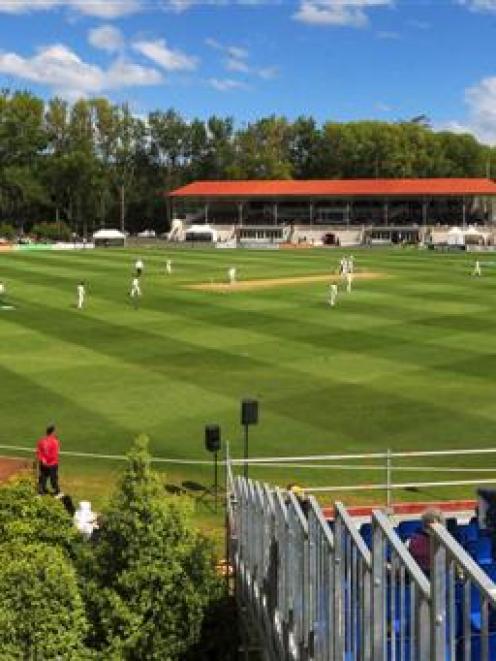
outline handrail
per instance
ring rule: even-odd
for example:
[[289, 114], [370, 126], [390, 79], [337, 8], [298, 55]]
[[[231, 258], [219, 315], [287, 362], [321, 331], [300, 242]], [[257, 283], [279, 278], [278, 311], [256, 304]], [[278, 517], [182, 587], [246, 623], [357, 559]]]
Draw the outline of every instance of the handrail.
[[407, 457], [440, 456], [457, 455], [455, 456], [465, 455], [496, 454], [496, 448], [489, 448], [467, 449], [454, 448], [449, 450], [417, 451], [400, 451], [365, 453], [333, 454], [329, 455], [283, 456], [285, 457], [253, 457], [246, 459], [230, 459], [233, 465], [255, 464], [263, 462], [271, 463], [274, 462], [299, 461], [329, 460], [360, 459], [372, 458], [381, 459], [387, 458], [388, 455], [394, 458]]
[[430, 584], [423, 571], [414, 560], [395, 531], [387, 516], [381, 510], [373, 510], [373, 517], [384, 533], [388, 541], [394, 549], [407, 569], [410, 575], [418, 586], [426, 599], [430, 599]]
[[357, 527], [341, 502], [336, 502], [335, 505], [336, 515], [342, 519], [346, 526], [347, 530], [368, 568], [372, 568], [372, 557], [370, 551], [367, 547], [362, 537], [356, 528]]

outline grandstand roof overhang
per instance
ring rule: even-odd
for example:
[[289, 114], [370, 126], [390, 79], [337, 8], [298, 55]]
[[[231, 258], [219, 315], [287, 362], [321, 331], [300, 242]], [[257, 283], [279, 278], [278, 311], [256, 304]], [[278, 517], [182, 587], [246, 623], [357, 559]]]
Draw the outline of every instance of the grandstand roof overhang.
[[496, 180], [484, 178], [422, 178], [420, 179], [362, 179], [340, 180], [247, 180], [212, 181], [197, 181], [176, 189], [168, 194], [171, 198], [236, 198], [247, 199], [251, 198], [324, 197], [447, 197], [496, 196]]

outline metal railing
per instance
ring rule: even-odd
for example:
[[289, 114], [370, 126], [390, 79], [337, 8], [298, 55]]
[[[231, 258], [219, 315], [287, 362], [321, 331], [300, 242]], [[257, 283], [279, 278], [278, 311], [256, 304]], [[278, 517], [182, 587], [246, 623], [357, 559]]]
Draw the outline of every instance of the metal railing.
[[422, 571], [393, 527], [393, 523], [385, 513], [377, 510], [372, 513], [370, 542], [368, 547], [344, 506], [337, 502], [332, 528], [314, 497], [299, 499], [292, 493], [235, 475], [228, 459], [226, 463], [227, 487], [226, 514], [227, 518], [229, 559], [234, 571], [236, 596], [242, 613], [247, 614], [257, 632], [264, 658], [273, 661], [491, 661], [496, 660], [496, 586], [489, 575], [479, 566], [441, 524], [433, 524], [430, 529], [431, 548], [429, 577]]
[[[376, 491], [383, 491], [385, 495], [384, 501], [387, 506], [391, 505], [394, 499], [394, 492], [414, 489], [496, 485], [496, 467], [486, 464], [482, 466], [458, 465], [461, 457], [473, 457], [477, 460], [484, 456], [496, 456], [496, 448], [473, 448], [467, 449], [458, 448], [449, 450], [419, 451], [397, 451], [387, 450], [382, 452], [272, 457], [259, 457], [230, 459], [232, 466], [245, 466], [251, 469], [281, 469], [295, 475], [295, 471], [302, 469], [307, 475], [310, 470], [317, 470], [321, 476], [323, 471], [345, 473], [358, 471], [362, 473], [377, 472], [378, 480], [374, 482], [347, 484], [331, 484], [323, 486], [309, 486], [304, 489], [306, 493], [336, 493]], [[444, 460], [442, 465], [405, 465], [410, 459], [420, 459], [425, 460], [438, 458]], [[397, 481], [397, 475], [401, 473], [428, 475], [432, 474], [432, 479]], [[450, 479], [438, 479], [443, 474], [454, 477]], [[452, 460], [454, 465], [445, 465]], [[466, 475], [474, 476], [468, 480]]]

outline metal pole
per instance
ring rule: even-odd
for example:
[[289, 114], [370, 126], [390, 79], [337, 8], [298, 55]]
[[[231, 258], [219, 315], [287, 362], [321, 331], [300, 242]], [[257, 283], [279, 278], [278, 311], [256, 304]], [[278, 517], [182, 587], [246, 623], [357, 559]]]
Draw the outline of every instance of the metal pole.
[[244, 477], [248, 479], [248, 465], [247, 461], [248, 457], [248, 431], [249, 427], [250, 426], [246, 425], [244, 427], [245, 431], [244, 440], [244, 457], [245, 461], [244, 466]]
[[392, 462], [391, 449], [388, 449], [386, 456], [386, 504], [388, 512], [390, 511], [392, 502]]

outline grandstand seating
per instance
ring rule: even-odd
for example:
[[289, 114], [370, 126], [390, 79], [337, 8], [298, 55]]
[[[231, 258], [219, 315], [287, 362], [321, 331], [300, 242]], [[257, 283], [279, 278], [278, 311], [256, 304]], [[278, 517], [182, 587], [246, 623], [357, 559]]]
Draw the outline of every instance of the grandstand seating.
[[357, 661], [371, 659], [412, 661], [423, 658], [438, 661], [496, 661], [496, 563], [492, 555], [492, 537], [474, 521], [462, 523], [451, 517], [446, 528], [437, 524], [432, 525], [431, 576], [426, 578], [404, 545], [421, 527], [421, 519], [403, 520], [393, 527], [391, 520], [381, 510], [374, 510], [371, 521], [357, 526], [342, 504], [336, 504], [334, 521], [326, 521], [316, 500], [310, 496], [305, 509], [292, 494], [247, 480], [231, 477], [235, 497], [230, 505], [230, 529], [237, 532], [231, 541], [235, 554], [231, 561], [238, 564], [238, 594], [255, 618], [260, 617], [267, 659], [291, 661], [342, 659]]

